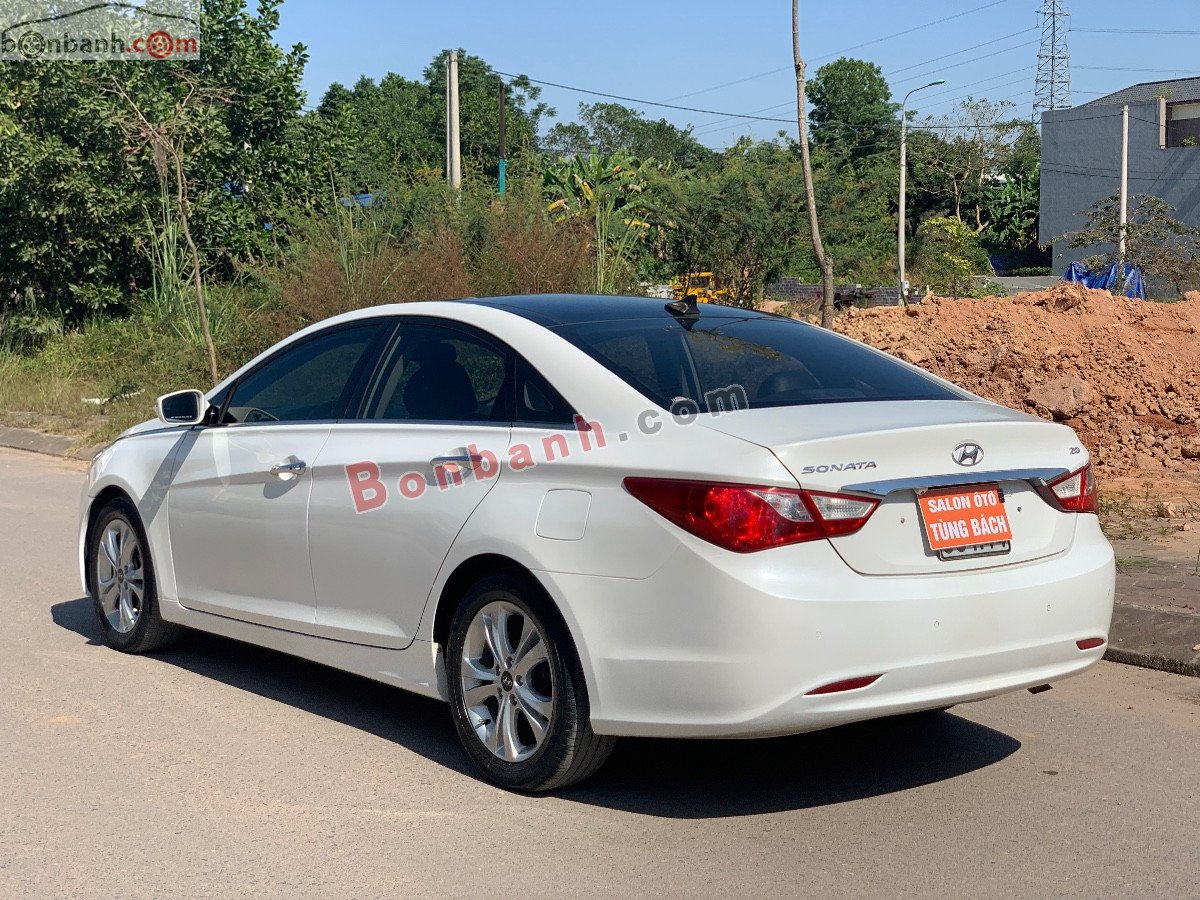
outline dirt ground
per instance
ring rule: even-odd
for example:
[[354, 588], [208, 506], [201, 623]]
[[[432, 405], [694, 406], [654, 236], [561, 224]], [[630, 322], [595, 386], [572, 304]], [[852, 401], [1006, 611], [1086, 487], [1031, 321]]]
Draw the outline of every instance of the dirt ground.
[[968, 299], [930, 298], [906, 308], [851, 309], [837, 320], [835, 329], [926, 368], [995, 401], [1061, 421], [1075, 428], [1093, 453], [1098, 468], [1108, 474], [1200, 473], [1200, 296], [1174, 303], [1155, 303], [1114, 297], [1107, 292], [1065, 284], [1049, 290], [1000, 298]]
[[1064, 283], [1046, 291], [979, 299], [930, 298], [905, 308], [850, 309], [836, 319], [835, 329], [925, 368], [996, 402], [1069, 424], [1091, 451], [1103, 492], [1115, 498], [1123, 517], [1159, 519], [1163, 530], [1191, 531], [1200, 507], [1200, 292], [1173, 303], [1137, 301]]

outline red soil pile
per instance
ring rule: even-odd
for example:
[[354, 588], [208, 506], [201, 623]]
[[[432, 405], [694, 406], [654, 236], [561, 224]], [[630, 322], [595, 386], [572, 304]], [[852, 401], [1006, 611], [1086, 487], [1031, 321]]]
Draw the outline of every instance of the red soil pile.
[[851, 309], [836, 320], [836, 330], [923, 367], [993, 401], [1068, 424], [1079, 433], [1099, 469], [1111, 475], [1139, 472], [1177, 475], [1200, 474], [1200, 293], [1194, 292], [1178, 303], [1161, 303], [1132, 300], [1066, 283], [1047, 290], [1000, 298], [968, 299], [929, 298], [906, 308]]

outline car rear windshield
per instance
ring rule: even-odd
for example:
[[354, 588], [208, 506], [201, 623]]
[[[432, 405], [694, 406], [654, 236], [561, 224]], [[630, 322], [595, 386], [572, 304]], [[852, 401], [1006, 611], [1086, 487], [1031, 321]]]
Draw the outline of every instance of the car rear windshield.
[[552, 329], [666, 410], [684, 401], [693, 401], [700, 411], [869, 401], [962, 400], [967, 396], [868, 348], [824, 330], [788, 319], [768, 317], [712, 317], [707, 320], [703, 316], [688, 329], [682, 320], [646, 319], [583, 323], [558, 326]]

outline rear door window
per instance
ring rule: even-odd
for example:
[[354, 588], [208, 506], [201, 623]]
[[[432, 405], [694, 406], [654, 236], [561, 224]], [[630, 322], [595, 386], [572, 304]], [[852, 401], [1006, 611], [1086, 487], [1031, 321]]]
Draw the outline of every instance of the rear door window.
[[513, 391], [512, 354], [504, 347], [469, 328], [450, 327], [422, 322], [401, 322], [366, 399], [365, 418], [392, 421], [491, 422], [507, 424], [512, 421]]

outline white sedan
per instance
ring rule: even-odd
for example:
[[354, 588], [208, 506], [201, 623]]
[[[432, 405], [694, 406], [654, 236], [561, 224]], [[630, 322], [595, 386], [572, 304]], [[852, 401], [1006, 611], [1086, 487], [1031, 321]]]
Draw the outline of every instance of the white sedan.
[[124, 652], [151, 652], [189, 627], [280, 650], [447, 701], [466, 751], [487, 777], [508, 788], [540, 792], [575, 782], [601, 767], [617, 736], [748, 737], [797, 733], [875, 717], [946, 707], [1078, 674], [1102, 658], [1112, 611], [1115, 558], [1099, 527], [1089, 455], [1071, 429], [996, 405], [862, 344], [800, 322], [741, 309], [621, 297], [543, 296], [403, 304], [355, 311], [309, 327], [257, 357], [208, 394], [187, 390], [159, 398], [159, 418], [132, 429], [95, 457], [83, 492], [79, 530], [81, 571], [109, 645]]

